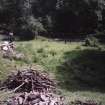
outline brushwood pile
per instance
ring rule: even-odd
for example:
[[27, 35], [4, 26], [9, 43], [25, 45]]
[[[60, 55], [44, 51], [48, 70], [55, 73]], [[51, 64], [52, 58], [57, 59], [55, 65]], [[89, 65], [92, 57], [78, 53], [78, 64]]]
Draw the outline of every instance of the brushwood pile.
[[45, 73], [40, 71], [29, 69], [26, 70], [20, 71], [13, 73], [10, 75], [8, 77], [2, 84], [2, 87], [8, 89], [13, 92], [15, 93], [19, 93], [18, 95], [16, 94], [16, 95], [11, 97], [7, 100], [5, 105], [65, 105], [64, 102], [64, 97], [62, 96], [57, 95], [54, 91], [56, 90], [56, 84], [54, 80], [49, 78], [49, 77], [48, 73]]
[[[5, 86], [6, 87], [9, 89], [15, 89], [15, 92], [16, 91], [29, 92], [33, 90], [43, 91], [44, 90], [52, 90], [54, 89], [56, 84], [55, 83], [54, 81], [50, 79], [48, 73], [44, 73], [43, 71], [43, 73], [36, 70], [28, 69], [30, 70], [17, 71], [19, 72], [13, 73], [10, 75], [8, 77], [4, 83], [3, 83]], [[18, 88], [16, 89], [14, 88]]]

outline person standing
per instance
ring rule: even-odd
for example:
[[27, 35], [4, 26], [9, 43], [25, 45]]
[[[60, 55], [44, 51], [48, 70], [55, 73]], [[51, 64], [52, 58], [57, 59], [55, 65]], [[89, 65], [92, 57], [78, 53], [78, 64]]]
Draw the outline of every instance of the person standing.
[[13, 32], [9, 32], [9, 41], [11, 44], [14, 40], [14, 33]]
[[9, 43], [10, 49], [13, 55], [13, 51], [15, 48], [13, 41], [16, 40], [14, 38], [14, 34], [12, 30], [10, 33], [9, 31]]

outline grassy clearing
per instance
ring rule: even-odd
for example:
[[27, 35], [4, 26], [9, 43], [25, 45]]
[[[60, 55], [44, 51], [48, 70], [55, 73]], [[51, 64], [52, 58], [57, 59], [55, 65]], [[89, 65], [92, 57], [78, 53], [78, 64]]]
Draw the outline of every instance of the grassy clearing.
[[25, 63], [33, 64], [31, 63], [37, 63], [43, 66], [48, 70], [52, 71], [56, 70], [57, 65], [59, 65], [63, 60], [62, 58], [64, 53], [68, 51], [72, 51], [72, 50], [76, 49], [77, 46], [82, 46], [81, 45], [81, 43], [78, 43], [78, 45], [76, 43], [66, 44], [62, 43], [64, 42], [59, 42], [47, 41], [35, 40], [37, 41], [31, 41], [27, 43], [28, 42], [17, 42], [17, 50], [22, 52], [26, 54], [26, 56], [29, 61], [29, 62], [22, 61], [24, 62], [22, 63], [26, 62]]
[[[59, 82], [59, 86], [58, 87], [64, 96], [66, 96], [68, 101], [76, 99], [93, 99], [104, 102], [103, 103], [103, 105], [105, 104], [105, 95], [104, 90], [96, 89], [95, 87], [86, 85], [81, 85], [81, 81], [79, 82], [75, 81], [77, 80], [72, 78], [74, 78], [74, 73], [73, 75], [72, 70], [77, 68], [80, 70], [84, 70], [80, 68], [81, 65], [81, 67], [87, 64], [88, 64], [89, 67], [91, 60], [92, 62], [95, 60], [91, 59], [87, 60], [89, 61], [84, 61], [84, 59], [88, 59], [86, 58], [82, 59], [80, 55], [82, 55], [83, 54], [79, 52], [81, 52], [85, 53], [85, 49], [86, 50], [94, 51], [98, 49], [96, 48], [90, 47], [86, 47], [82, 46], [82, 42], [74, 42], [65, 44], [64, 42], [56, 42], [51, 40], [45, 39], [39, 39], [37, 40], [20, 42], [16, 42], [16, 50], [21, 52], [25, 54], [25, 59], [21, 60], [15, 60], [11, 61], [4, 59], [1, 56], [0, 59], [0, 79], [4, 79], [8, 74], [11, 71], [17, 66], [18, 68], [22, 66], [23, 67], [29, 65], [41, 65], [44, 69], [50, 73], [54, 73], [54, 74], [56, 78]], [[78, 63], [77, 60], [72, 65], [72, 60], [76, 59], [76, 58], [80, 60], [81, 62], [82, 63]], [[100, 64], [99, 63], [97, 67], [99, 67], [101, 64], [102, 69], [104, 69], [103, 63]], [[78, 66], [73, 66], [75, 65], [80, 65]], [[4, 93], [2, 92], [0, 93], [2, 93], [1, 95]], [[103, 61], [104, 63], [104, 58]], [[96, 61], [95, 63], [97, 63]], [[92, 67], [91, 65], [90, 67]], [[68, 61], [70, 62], [67, 62]]]

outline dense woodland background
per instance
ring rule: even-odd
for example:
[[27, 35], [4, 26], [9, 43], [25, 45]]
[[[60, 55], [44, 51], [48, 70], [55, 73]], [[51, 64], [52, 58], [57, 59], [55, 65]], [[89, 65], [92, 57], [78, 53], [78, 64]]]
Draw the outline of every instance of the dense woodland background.
[[79, 35], [84, 35], [91, 34], [99, 32], [104, 32], [105, 24], [105, 1], [103, 0], [0, 0], [0, 26], [1, 34], [3, 30], [8, 31], [12, 31], [17, 35], [24, 39], [32, 39], [36, 36], [40, 34], [40, 35], [44, 35], [50, 37], [69, 38], [74, 36], [79, 37]]

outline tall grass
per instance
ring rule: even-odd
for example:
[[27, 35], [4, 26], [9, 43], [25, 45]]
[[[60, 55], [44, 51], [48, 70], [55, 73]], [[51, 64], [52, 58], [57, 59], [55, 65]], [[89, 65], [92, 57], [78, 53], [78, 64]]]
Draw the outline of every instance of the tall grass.
[[[87, 49], [96, 49], [98, 48], [84, 47], [83, 48], [82, 43], [78, 42], [77, 43], [75, 42], [65, 44], [64, 42], [56, 42], [49, 40], [44, 39], [40, 39], [40, 40], [27, 41], [21, 42], [16, 42], [16, 50], [20, 52], [25, 54], [25, 59], [21, 60], [15, 60], [11, 61], [4, 59], [1, 56], [0, 61], [0, 79], [4, 79], [7, 76], [9, 72], [13, 70], [15, 65], [18, 67], [18, 66], [31, 65], [40, 65], [47, 71], [54, 74], [59, 82], [60, 83], [59, 87], [61, 90], [63, 95], [65, 95], [69, 101], [70, 100], [79, 98], [83, 99], [84, 98], [82, 97], [95, 99], [101, 101], [105, 104], [105, 96], [104, 91], [102, 94], [101, 91], [94, 88], [83, 89], [84, 86], [82, 85], [83, 86], [82, 89], [77, 88], [77, 87], [81, 82], [79, 84], [75, 81], [77, 80], [72, 80], [72, 79], [74, 76], [70, 70], [75, 68], [76, 69], [76, 65], [75, 67], [72, 65], [72, 63], [66, 61], [71, 61], [74, 59], [78, 58], [79, 60], [83, 58], [79, 57], [81, 55], [80, 52], [82, 52]], [[81, 60], [82, 62], [79, 63], [79, 65], [85, 65], [86, 62]], [[66, 85], [62, 87], [61, 84]], [[60, 69], [59, 68], [59, 67], [63, 69], [62, 70]], [[70, 78], [70, 74], [71, 72], [71, 76]], [[81, 69], [78, 67], [77, 67], [77, 68]], [[89, 63], [91, 60], [90, 58], [90, 60]], [[94, 61], [93, 59], [92, 62]], [[103, 61], [104, 63], [104, 60]]]

